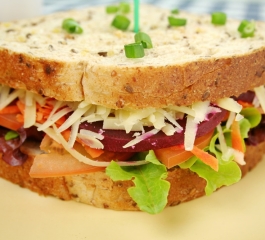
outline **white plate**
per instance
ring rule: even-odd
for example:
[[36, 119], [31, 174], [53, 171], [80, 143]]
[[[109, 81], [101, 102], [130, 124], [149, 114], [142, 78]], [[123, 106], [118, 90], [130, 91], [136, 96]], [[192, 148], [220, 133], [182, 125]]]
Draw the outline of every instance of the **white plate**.
[[1, 179], [0, 184], [1, 197], [0, 198], [0, 239], [11, 240], [29, 240], [33, 239], [44, 240], [51, 239], [62, 240], [83, 240], [87, 239], [104, 240], [108, 239], [119, 240], [134, 240], [149, 239], [156, 240], [165, 239], [169, 240], [174, 239], [189, 240], [191, 239], [202, 240], [247, 240], [251, 239], [260, 240], [265, 238], [265, 176], [264, 172], [265, 168], [265, 158], [263, 161], [239, 183], [233, 186], [221, 189], [209, 197], [204, 197], [178, 206], [165, 209], [162, 213], [153, 216], [142, 212], [118, 212], [110, 210], [99, 209], [89, 206], [72, 202], [66, 202], [50, 197], [43, 197], [5, 181]]

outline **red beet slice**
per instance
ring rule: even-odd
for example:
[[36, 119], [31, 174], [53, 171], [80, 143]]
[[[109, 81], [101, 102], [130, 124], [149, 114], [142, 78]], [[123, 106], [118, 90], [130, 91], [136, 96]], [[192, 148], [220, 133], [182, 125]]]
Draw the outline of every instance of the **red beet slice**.
[[[133, 139], [134, 132], [133, 131], [127, 134], [122, 130], [110, 130], [102, 129], [103, 122], [102, 121], [91, 123], [85, 123], [81, 124], [80, 128], [89, 130], [98, 133], [103, 131], [104, 139], [100, 141], [104, 144], [104, 149], [109, 151], [116, 152], [140, 152], [155, 149], [163, 148], [181, 144], [185, 143], [184, 142], [184, 135], [186, 123], [186, 118], [177, 122], [183, 127], [184, 130], [171, 136], [166, 135], [161, 131], [154, 135], [140, 142], [133, 147], [123, 148], [123, 146]], [[196, 137], [202, 136], [208, 133], [213, 130], [220, 123], [224, 117], [227, 111], [223, 109], [221, 112], [208, 115], [208, 119], [203, 122], [199, 124]], [[145, 127], [146, 132], [151, 130], [154, 128], [149, 127]]]
[[241, 94], [237, 97], [235, 97], [236, 100], [240, 100], [245, 102], [252, 103], [254, 99], [255, 95], [255, 92], [253, 91], [248, 91], [246, 92]]

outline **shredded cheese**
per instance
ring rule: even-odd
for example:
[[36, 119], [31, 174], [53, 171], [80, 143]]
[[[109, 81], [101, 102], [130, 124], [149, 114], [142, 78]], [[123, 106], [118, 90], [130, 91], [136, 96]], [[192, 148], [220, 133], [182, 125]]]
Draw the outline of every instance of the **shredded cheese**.
[[26, 92], [25, 101], [25, 106], [24, 123], [24, 128], [28, 128], [34, 125], [36, 121], [36, 102], [34, 98], [34, 95], [35, 94], [28, 91]]
[[14, 90], [14, 91], [10, 93], [10, 88], [8, 87], [2, 86], [0, 98], [0, 110], [6, 107], [7, 106], [17, 98], [22, 98], [25, 93], [23, 90]]
[[264, 113], [265, 113], [265, 88], [262, 84], [262, 86], [255, 88], [254, 89], [256, 95], [261, 106]]
[[133, 125], [142, 120], [147, 118], [157, 110], [154, 108], [146, 108], [148, 109], [130, 110], [119, 110], [118, 112], [118, 116], [120, 119], [121, 124], [119, 125], [123, 125], [126, 132], [127, 133], [129, 133], [131, 130]]
[[192, 109], [194, 112], [194, 116], [188, 115], [187, 118], [185, 133], [184, 143], [184, 147], [186, 151], [190, 151], [193, 149], [199, 123], [205, 120], [210, 110], [208, 109], [210, 108], [209, 106], [210, 102], [208, 101], [204, 102], [199, 102], [192, 105]]
[[81, 117], [90, 107], [89, 105], [83, 108], [77, 108], [66, 121], [62, 124], [58, 130], [59, 131], [61, 132], [67, 129], [73, 125], [71, 124], [74, 124], [77, 120], [81, 118]]
[[186, 128], [185, 132], [184, 143], [184, 147], [186, 151], [191, 151], [193, 148], [196, 136], [197, 130], [197, 124], [192, 116], [187, 116]]
[[191, 116], [195, 117], [195, 113], [194, 110], [189, 107], [183, 106], [170, 106], [169, 109], [179, 112], [184, 113]]
[[135, 145], [143, 140], [148, 138], [158, 133], [161, 130], [155, 129], [153, 129], [141, 135], [134, 137], [136, 138], [132, 140], [125, 145], [124, 144], [123, 148], [134, 147], [134, 145]]
[[231, 155], [228, 150], [228, 147], [226, 143], [223, 131], [221, 126], [220, 123], [217, 127], [218, 134], [218, 138], [220, 146], [220, 149], [222, 153], [222, 158], [224, 161], [228, 161]]
[[174, 135], [174, 134], [177, 130], [178, 129], [174, 127], [170, 124], [166, 123], [164, 127], [163, 126], [162, 130], [167, 136], [171, 136]]
[[238, 113], [237, 115], [236, 113], [235, 121], [239, 121], [243, 119], [244, 117], [244, 116]]
[[[125, 130], [124, 126], [121, 125], [123, 124], [119, 121], [120, 120], [114, 117], [109, 117], [105, 119], [103, 123], [103, 129], [121, 130]], [[131, 131], [143, 131], [143, 123], [139, 121], [140, 122], [138, 122], [132, 126]]]
[[192, 105], [192, 109], [193, 109], [195, 113], [194, 120], [195, 122], [199, 123], [205, 120], [207, 113], [208, 115], [208, 110], [210, 103], [209, 101], [204, 101], [206, 102], [199, 102]]
[[4, 108], [5, 107], [9, 104], [9, 102], [5, 100], [8, 98], [10, 90], [10, 87], [9, 87], [5, 85], [1, 85], [1, 89], [0, 102], [0, 109]]
[[95, 113], [91, 113], [89, 116], [86, 112], [85, 114], [86, 116], [81, 118], [81, 120], [79, 121], [84, 122], [88, 122], [90, 123], [98, 121], [104, 121], [102, 120], [106, 121], [108, 118], [105, 119], [105, 120], [101, 117], [103, 116], [96, 115]]
[[223, 98], [221, 99], [220, 99], [216, 102], [218, 106], [229, 111], [237, 113], [240, 113], [242, 109], [242, 107], [238, 102], [231, 98]]
[[53, 103], [53, 108], [48, 118], [48, 119], [52, 118], [52, 117], [58, 110], [58, 109], [63, 107], [66, 105], [61, 101], [55, 101], [54, 105]]
[[226, 123], [226, 128], [229, 129], [230, 128], [232, 124], [235, 119], [236, 115], [234, 112], [230, 112], [229, 115], [229, 116]]
[[256, 95], [255, 96], [252, 102], [252, 103], [255, 108], [258, 108], [260, 105], [259, 101]]
[[96, 138], [96, 139], [103, 140], [104, 138], [105, 137], [101, 134], [103, 133], [96, 133], [92, 131], [84, 129], [81, 129], [80, 132], [80, 134], [85, 135]]
[[85, 134], [80, 133], [76, 135], [78, 136], [77, 137], [86, 145], [92, 148], [99, 149], [103, 149], [104, 147], [104, 145], [96, 138], [92, 135]]
[[71, 131], [69, 141], [68, 139], [68, 143], [69, 147], [73, 148], [74, 144], [76, 141], [76, 140], [78, 133], [80, 123], [80, 119], [78, 119], [71, 127]]
[[47, 120], [43, 124], [39, 126], [37, 130], [39, 131], [43, 131], [54, 124], [55, 122], [67, 114], [73, 111], [73, 109], [69, 107], [66, 107], [62, 109], [56, 113], [53, 114], [51, 113]]
[[177, 130], [177, 132], [181, 132], [183, 129], [176, 120], [176, 119], [173, 115], [168, 113], [167, 111], [161, 109], [157, 110], [162, 113], [166, 119], [172, 123], [172, 124], [176, 126]]

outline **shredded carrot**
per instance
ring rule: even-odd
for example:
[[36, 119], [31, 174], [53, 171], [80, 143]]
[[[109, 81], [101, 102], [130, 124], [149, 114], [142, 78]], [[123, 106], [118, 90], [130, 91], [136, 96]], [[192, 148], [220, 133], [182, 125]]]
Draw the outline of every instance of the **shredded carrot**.
[[243, 140], [241, 136], [240, 129], [240, 127], [238, 121], [233, 121], [232, 125], [231, 126], [231, 135], [232, 147], [237, 150], [241, 152], [244, 152], [245, 151], [244, 146]]
[[44, 106], [40, 106], [38, 103], [36, 106], [37, 110], [36, 117], [36, 121], [40, 123], [44, 123], [47, 119], [50, 114], [51, 110], [49, 107], [49, 109]]
[[43, 113], [39, 112], [37, 112], [36, 115], [36, 121], [40, 123], [42, 122], [43, 118]]
[[253, 107], [253, 104], [251, 103], [240, 100], [237, 100], [238, 103], [242, 106], [244, 107], [242, 108]]
[[0, 114], [11, 114], [20, 113], [20, 111], [17, 105], [10, 105], [0, 110]]
[[24, 123], [24, 116], [21, 114], [17, 114], [16, 116], [16, 120], [19, 122]]
[[[50, 102], [45, 102], [47, 103], [43, 106], [42, 106], [38, 104], [37, 105], [37, 121], [41, 123], [45, 122], [45, 120], [47, 120], [50, 115], [51, 111], [52, 113], [53, 106], [48, 103]], [[55, 122], [57, 126], [58, 127], [59, 127], [66, 121], [66, 117], [64, 116]], [[38, 115], [39, 113], [42, 114], [42, 118], [40, 119], [38, 119]]]
[[37, 107], [37, 111], [42, 113], [44, 115], [48, 117], [50, 114], [52, 110], [53, 109], [41, 107]]
[[98, 149], [92, 148], [86, 145], [84, 147], [87, 152], [92, 158], [96, 158], [100, 156], [104, 153], [104, 150], [100, 149]]
[[24, 116], [25, 108], [25, 104], [23, 103], [19, 100], [16, 102], [16, 104], [19, 109], [22, 115], [23, 114]]
[[203, 162], [209, 166], [216, 171], [218, 171], [219, 167], [218, 165], [218, 161], [214, 156], [195, 146], [194, 146], [192, 150], [190, 151]]
[[62, 132], [61, 133], [65, 140], [68, 141], [70, 137], [71, 131], [68, 129]]
[[59, 127], [66, 121], [66, 117], [64, 115], [63, 117], [57, 120], [56, 123], [57, 127]]
[[53, 107], [49, 105], [47, 103], [43, 106], [42, 106], [38, 104], [36, 106], [39, 112], [40, 111], [44, 113], [44, 114], [49, 115], [53, 108]]

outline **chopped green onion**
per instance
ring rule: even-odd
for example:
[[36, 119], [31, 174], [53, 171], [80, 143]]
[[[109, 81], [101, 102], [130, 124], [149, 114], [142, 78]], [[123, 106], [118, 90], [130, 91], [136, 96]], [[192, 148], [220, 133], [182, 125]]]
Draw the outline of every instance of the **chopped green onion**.
[[183, 18], [177, 18], [170, 16], [169, 15], [168, 19], [170, 26], [185, 26], [187, 22], [187, 20]]
[[6, 141], [14, 139], [18, 137], [20, 135], [15, 131], [11, 131], [13, 130], [9, 131], [5, 134], [4, 138]]
[[242, 20], [240, 24], [241, 25], [239, 25], [237, 30], [240, 32], [242, 32], [246, 26], [251, 22], [247, 20]]
[[141, 58], [145, 56], [143, 44], [142, 46], [142, 43], [131, 43], [133, 44], [129, 44], [124, 46], [125, 54], [127, 58]]
[[119, 5], [119, 10], [122, 12], [120, 13], [126, 14], [130, 12], [130, 4], [125, 2], [121, 2]]
[[213, 14], [212, 12], [211, 19], [212, 24], [219, 25], [224, 25], [226, 24], [227, 16], [225, 13], [221, 12], [214, 12]]
[[67, 18], [69, 19], [65, 19], [62, 24], [62, 28], [68, 32], [69, 33], [75, 33], [80, 34], [84, 31], [83, 30], [79, 24], [78, 22], [71, 18]]
[[118, 29], [126, 31], [130, 24], [130, 20], [125, 16], [121, 15], [115, 15], [117, 16], [113, 19], [112, 23], [112, 27], [113, 26]]
[[134, 38], [136, 43], [142, 43], [143, 47], [149, 49], [153, 47], [151, 39], [149, 35], [143, 32], [139, 32], [135, 34]]
[[240, 33], [242, 38], [252, 37], [254, 36], [255, 28], [255, 23], [253, 21], [243, 20], [240, 24], [238, 28], [238, 30]]
[[106, 7], [106, 13], [111, 14], [115, 13], [120, 12], [123, 14], [126, 14], [130, 12], [131, 11], [130, 6], [130, 4], [125, 2], [122, 2], [118, 5], [110, 5]]
[[171, 10], [171, 13], [174, 14], [179, 14], [179, 9], [175, 9]]
[[118, 6], [110, 5], [112, 6], [107, 6], [106, 9], [106, 13], [110, 14], [117, 13], [119, 9], [119, 7]]

